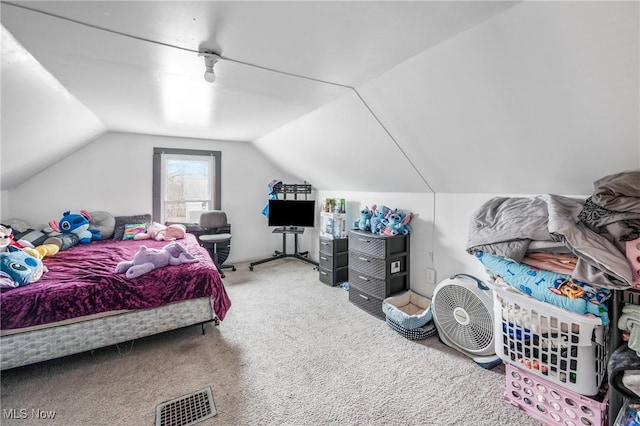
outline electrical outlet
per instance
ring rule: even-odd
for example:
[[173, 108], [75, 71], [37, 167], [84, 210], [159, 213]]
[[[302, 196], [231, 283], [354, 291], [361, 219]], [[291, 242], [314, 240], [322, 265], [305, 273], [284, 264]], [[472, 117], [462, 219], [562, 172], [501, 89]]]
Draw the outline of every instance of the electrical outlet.
[[436, 280], [436, 273], [435, 269], [429, 268], [427, 268], [427, 280], [429, 284], [435, 284]]

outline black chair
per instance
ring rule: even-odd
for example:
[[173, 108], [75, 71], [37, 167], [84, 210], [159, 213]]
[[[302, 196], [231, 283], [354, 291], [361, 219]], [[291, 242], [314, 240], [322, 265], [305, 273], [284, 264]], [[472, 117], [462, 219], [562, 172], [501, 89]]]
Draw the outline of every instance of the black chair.
[[227, 221], [227, 217], [225, 212], [217, 210], [203, 212], [200, 216], [199, 221], [199, 225], [202, 231], [198, 237], [205, 247], [211, 245], [210, 254], [214, 263], [218, 269], [222, 278], [226, 278], [222, 269], [229, 269], [236, 270], [235, 266], [230, 264], [226, 265], [224, 263], [229, 253], [230, 242], [232, 237], [230, 231], [230, 225]]

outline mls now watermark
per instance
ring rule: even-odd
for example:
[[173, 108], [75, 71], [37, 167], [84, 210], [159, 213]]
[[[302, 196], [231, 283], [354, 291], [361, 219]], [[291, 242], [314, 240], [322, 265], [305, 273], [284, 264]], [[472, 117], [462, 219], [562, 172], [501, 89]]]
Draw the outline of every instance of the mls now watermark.
[[2, 409], [2, 415], [3, 419], [54, 419], [57, 411], [48, 411], [37, 409], [27, 409], [23, 408], [21, 409]]

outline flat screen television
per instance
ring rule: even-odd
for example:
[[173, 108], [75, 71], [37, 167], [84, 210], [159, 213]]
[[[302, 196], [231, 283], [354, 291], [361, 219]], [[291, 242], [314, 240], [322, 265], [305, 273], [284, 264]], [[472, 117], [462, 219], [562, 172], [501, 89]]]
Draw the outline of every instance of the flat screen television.
[[315, 217], [315, 200], [269, 200], [268, 219], [268, 226], [283, 227], [291, 226], [292, 227], [314, 227]]

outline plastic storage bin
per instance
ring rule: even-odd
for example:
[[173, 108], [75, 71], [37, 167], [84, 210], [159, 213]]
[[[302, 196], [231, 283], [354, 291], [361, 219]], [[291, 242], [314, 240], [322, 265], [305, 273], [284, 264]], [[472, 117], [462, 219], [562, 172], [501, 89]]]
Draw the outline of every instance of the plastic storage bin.
[[599, 318], [580, 315], [532, 298], [509, 288], [491, 286], [494, 295], [495, 335], [495, 352], [504, 362], [527, 369], [534, 375], [583, 395], [596, 395], [605, 376], [608, 359], [608, 327], [602, 326]]
[[512, 405], [525, 412], [532, 417], [548, 425], [579, 426], [604, 425], [608, 424], [608, 404], [606, 394], [603, 390], [595, 399], [581, 395], [531, 374], [531, 370], [522, 369], [506, 363], [505, 371], [506, 383], [504, 399]]

